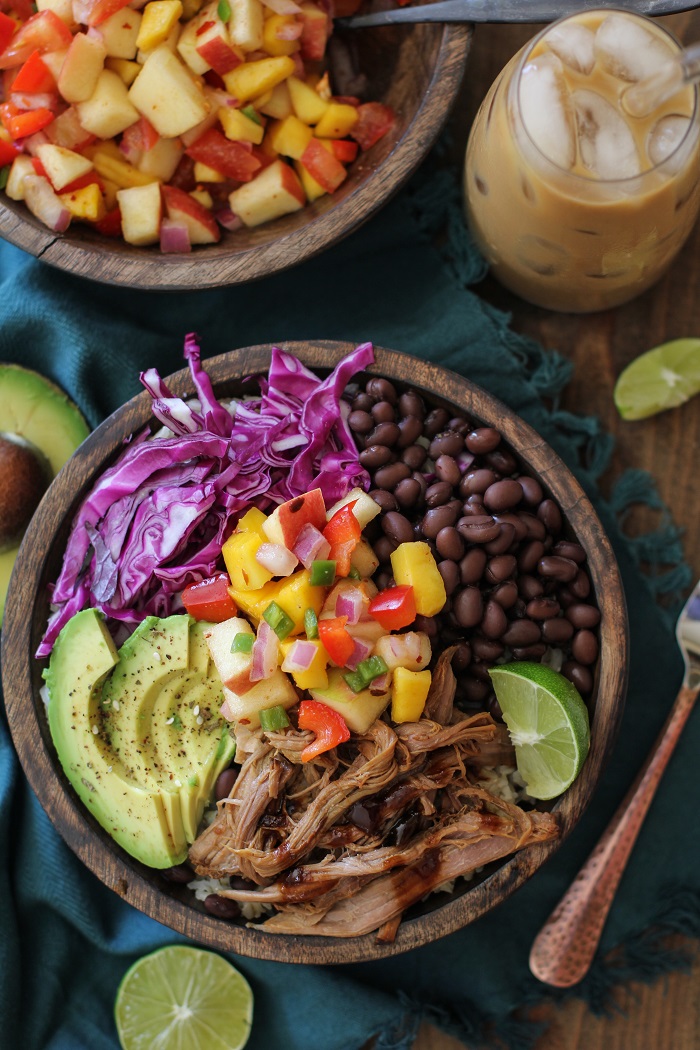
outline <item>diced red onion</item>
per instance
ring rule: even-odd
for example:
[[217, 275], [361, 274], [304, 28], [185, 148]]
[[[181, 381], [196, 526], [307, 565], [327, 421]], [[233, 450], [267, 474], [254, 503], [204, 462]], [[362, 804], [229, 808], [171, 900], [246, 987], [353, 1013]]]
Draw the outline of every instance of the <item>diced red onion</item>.
[[263, 543], [256, 552], [255, 557], [256, 561], [275, 576], [281, 576], [285, 577], [291, 575], [298, 563], [297, 557], [286, 547], [280, 544], [270, 543]]
[[358, 638], [353, 638], [354, 648], [350, 657], [346, 662], [346, 666], [351, 670], [355, 670], [361, 662], [367, 658], [370, 654], [372, 649], [372, 645]]
[[369, 683], [369, 691], [371, 695], [377, 696], [386, 693], [390, 687], [391, 681], [391, 674], [388, 672], [375, 678]]
[[276, 31], [275, 35], [278, 40], [288, 41], [292, 41], [300, 38], [303, 31], [303, 27], [301, 23], [290, 23], [281, 25]]
[[51, 142], [44, 131], [40, 131], [22, 140], [22, 145], [23, 151], [28, 153], [32, 156], [36, 156], [38, 146]]
[[347, 616], [347, 625], [353, 625], [358, 623], [362, 614], [364, 602], [364, 595], [362, 590], [358, 587], [343, 589], [337, 596], [335, 610], [336, 616]]
[[228, 704], [228, 700], [225, 700], [220, 708], [220, 713], [222, 717], [229, 721], [233, 721], [234, 717], [230, 709]]
[[226, 205], [218, 210], [215, 214], [216, 221], [225, 229], [230, 231], [234, 231], [241, 228], [243, 224], [242, 220], [234, 213], [228, 205]]
[[462, 473], [463, 473], [470, 469], [473, 463], [475, 458], [474, 454], [464, 451], [457, 456], [457, 462]]
[[257, 634], [252, 650], [252, 665], [250, 673], [251, 682], [261, 681], [272, 676], [278, 667], [278, 654], [279, 644], [277, 636], [266, 620], [262, 619], [258, 627]]
[[265, 6], [270, 8], [274, 12], [281, 15], [296, 14], [300, 12], [301, 10], [300, 6], [292, 0], [264, 0]]
[[127, 161], [135, 166], [139, 163], [143, 155], [143, 151], [135, 146], [133, 142], [127, 139], [123, 139], [119, 144], [119, 150]]
[[318, 651], [316, 646], [311, 642], [301, 639], [296, 639], [288, 652], [282, 665], [282, 670], [291, 673], [308, 671]]
[[188, 228], [185, 224], [168, 218], [164, 218], [161, 223], [160, 232], [160, 250], [164, 253], [179, 253], [191, 251], [191, 245]]
[[331, 545], [317, 528], [312, 523], [306, 523], [300, 531], [292, 551], [307, 570], [315, 560], [326, 560], [331, 550]]
[[69, 226], [71, 219], [71, 213], [63, 204], [52, 188], [48, 180], [42, 176], [32, 175], [25, 175], [23, 182], [24, 199], [27, 207], [34, 215], [50, 229], [56, 232], [64, 232]]
[[49, 92], [45, 93], [11, 92], [9, 101], [15, 105], [21, 110], [30, 111], [43, 108], [55, 111], [57, 107], [57, 94]]

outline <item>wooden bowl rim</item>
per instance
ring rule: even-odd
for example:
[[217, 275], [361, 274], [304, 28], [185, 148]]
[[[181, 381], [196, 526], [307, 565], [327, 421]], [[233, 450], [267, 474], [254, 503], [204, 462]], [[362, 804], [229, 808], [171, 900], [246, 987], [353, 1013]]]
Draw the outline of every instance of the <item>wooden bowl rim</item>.
[[[116, 411], [89, 436], [53, 482], [33, 518], [20, 549], [7, 600], [2, 635], [2, 678], [9, 727], [24, 771], [40, 803], [67, 844], [102, 882], [148, 916], [209, 947], [267, 960], [331, 964], [374, 960], [397, 954], [440, 938], [475, 920], [513, 892], [555, 852], [587, 807], [614, 743], [622, 716], [627, 676], [628, 630], [624, 593], [614, 553], [596, 513], [577, 480], [545, 440], [504, 404], [461, 375], [401, 352], [375, 347], [375, 363], [368, 371], [414, 386], [434, 400], [449, 402], [469, 416], [497, 426], [511, 446], [554, 494], [576, 536], [587, 545], [588, 565], [601, 614], [600, 649], [591, 749], [581, 775], [554, 807], [561, 825], [561, 839], [515, 853], [479, 884], [465, 884], [461, 894], [441, 905], [437, 894], [434, 909], [402, 922], [394, 944], [376, 944], [375, 934], [341, 939], [267, 934], [215, 918], [168, 894], [163, 877], [139, 864], [120, 849], [83, 806], [63, 774], [48, 733], [44, 706], [36, 687], [39, 663], [33, 657], [37, 641], [34, 621], [40, 582], [56, 532], [125, 438], [152, 420], [149, 395], [144, 391]], [[207, 360], [204, 364], [215, 386], [267, 371], [272, 344], [299, 356], [310, 368], [330, 368], [356, 344], [333, 341], [274, 343], [239, 349]], [[194, 393], [188, 369], [182, 369], [165, 381], [179, 395]], [[31, 714], [27, 707], [27, 697], [34, 699]]]
[[66, 235], [56, 235], [30, 214], [21, 202], [6, 203], [5, 195], [0, 195], [0, 237], [59, 269], [103, 283], [146, 290], [172, 291], [213, 288], [254, 281], [287, 269], [313, 257], [351, 233], [378, 211], [415, 171], [432, 146], [446, 120], [462, 80], [471, 43], [472, 29], [469, 25], [444, 24], [434, 67], [416, 114], [389, 154], [349, 193], [334, 206], [323, 211], [307, 205], [309, 219], [303, 226], [284, 232], [269, 242], [236, 250], [235, 241], [196, 247], [189, 256], [161, 254], [156, 248], [141, 249], [118, 241], [112, 248], [108, 240], [83, 239], [79, 226], [71, 226]]

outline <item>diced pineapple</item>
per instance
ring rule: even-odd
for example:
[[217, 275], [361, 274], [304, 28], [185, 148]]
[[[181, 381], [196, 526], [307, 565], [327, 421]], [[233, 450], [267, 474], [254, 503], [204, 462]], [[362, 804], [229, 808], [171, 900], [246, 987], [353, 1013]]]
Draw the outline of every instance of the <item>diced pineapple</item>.
[[262, 125], [251, 119], [239, 110], [231, 107], [221, 107], [218, 111], [218, 117], [225, 134], [230, 140], [249, 142], [258, 145], [262, 143], [265, 131]]
[[274, 123], [268, 132], [269, 141], [273, 148], [278, 153], [296, 160], [300, 160], [313, 135], [312, 129], [293, 114], [280, 121]]
[[141, 115], [145, 116], [162, 137], [176, 137], [204, 120], [209, 111], [209, 105], [200, 85], [166, 45], [162, 45], [150, 54], [129, 92], [129, 99]]
[[308, 124], [313, 125], [320, 121], [329, 106], [328, 102], [324, 101], [314, 89], [294, 76], [290, 75], [287, 82], [293, 109], [299, 119]]
[[310, 690], [312, 697], [319, 702], [325, 704], [341, 714], [351, 731], [363, 735], [387, 707], [391, 697], [390, 691], [375, 696], [367, 689], [355, 693], [345, 681], [342, 669], [332, 667], [328, 675], [329, 682], [327, 688]]
[[211, 194], [207, 190], [201, 189], [190, 191], [190, 196], [204, 207], [210, 210], [213, 208], [213, 199]]
[[227, 177], [211, 168], [201, 162], [195, 162], [194, 169], [194, 177], [197, 182], [219, 183], [227, 181]]
[[107, 57], [105, 64], [106, 68], [115, 72], [123, 81], [129, 88], [143, 68], [137, 62], [121, 58], [111, 57]]
[[137, 186], [121, 189], [116, 193], [121, 215], [122, 234], [126, 242], [138, 246], [157, 243], [159, 239], [162, 214], [161, 188], [157, 181], [145, 186]]
[[278, 84], [287, 79], [295, 68], [294, 61], [287, 56], [280, 56], [243, 63], [229, 73], [225, 74], [223, 78], [227, 91], [240, 102], [246, 102], [261, 95], [265, 92], [271, 90]]
[[318, 122], [315, 132], [317, 137], [337, 139], [346, 137], [359, 118], [358, 108], [352, 105], [330, 102], [326, 111]]
[[282, 120], [292, 113], [292, 109], [291, 100], [286, 82], [282, 82], [273, 88], [269, 98], [263, 102], [257, 100], [257, 108], [267, 116]]
[[[263, 28], [263, 42], [262, 49], [272, 56], [290, 55], [299, 50], [300, 45], [298, 39], [283, 39], [286, 28], [295, 26], [297, 23], [294, 15], [271, 14], [265, 21]], [[277, 35], [281, 29], [282, 37]]]
[[59, 194], [60, 199], [71, 213], [72, 217], [79, 220], [95, 222], [103, 218], [106, 211], [105, 201], [97, 183], [92, 183], [70, 193]]

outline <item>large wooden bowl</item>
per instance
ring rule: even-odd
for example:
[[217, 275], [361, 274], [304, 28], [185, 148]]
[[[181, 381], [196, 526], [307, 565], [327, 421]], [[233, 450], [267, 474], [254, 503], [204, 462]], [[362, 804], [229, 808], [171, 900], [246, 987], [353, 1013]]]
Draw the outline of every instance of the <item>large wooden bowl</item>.
[[386, 102], [397, 112], [395, 128], [353, 164], [345, 181], [333, 195], [327, 195], [298, 212], [256, 228], [224, 232], [219, 244], [195, 247], [190, 254], [162, 254], [157, 246], [141, 248], [102, 236], [85, 225], [74, 223], [60, 236], [46, 228], [23, 205], [0, 194], [0, 236], [55, 267], [98, 281], [143, 289], [184, 290], [230, 285], [254, 280], [288, 268], [315, 255], [352, 232], [381, 208], [422, 162], [442, 128], [459, 87], [472, 38], [469, 26], [416, 25], [356, 31], [350, 42], [358, 50], [358, 65], [368, 76], [367, 99]]
[[[33, 658], [47, 619], [49, 599], [46, 585], [57, 577], [73, 515], [89, 487], [116, 456], [124, 439], [151, 420], [149, 395], [141, 393], [112, 415], [84, 442], [53, 483], [32, 520], [19, 553], [5, 611], [2, 642], [3, 689], [10, 728], [24, 770], [40, 802], [69, 846], [106, 885], [146, 914], [203, 944], [253, 957], [305, 963], [356, 962], [396, 954], [438, 938], [466, 925], [498, 904], [526, 880], [558, 847], [559, 841], [532, 847], [488, 868], [474, 881], [459, 880], [452, 895], [438, 894], [408, 912], [393, 944], [378, 944], [372, 935], [343, 940], [270, 935], [210, 916], [186, 888], [175, 886], [124, 853], [84, 808], [64, 776], [52, 743], [40, 690], [43, 663]], [[564, 840], [587, 807], [614, 741], [623, 708], [627, 666], [627, 619], [621, 582], [611, 546], [593, 509], [575, 478], [553, 451], [526, 423], [493, 397], [457, 374], [394, 351], [378, 349], [372, 371], [419, 388], [431, 402], [451, 407], [499, 428], [529, 473], [536, 476], [565, 513], [568, 530], [585, 547], [595, 595], [601, 612], [600, 653], [591, 703], [592, 739], [590, 754], [575, 784], [555, 805]], [[240, 377], [268, 371], [270, 348], [253, 346], [209, 360], [206, 365], [220, 397], [240, 393]], [[349, 343], [279, 343], [314, 369], [327, 370], [352, 348]], [[178, 394], [193, 394], [189, 372], [182, 370], [166, 382]]]

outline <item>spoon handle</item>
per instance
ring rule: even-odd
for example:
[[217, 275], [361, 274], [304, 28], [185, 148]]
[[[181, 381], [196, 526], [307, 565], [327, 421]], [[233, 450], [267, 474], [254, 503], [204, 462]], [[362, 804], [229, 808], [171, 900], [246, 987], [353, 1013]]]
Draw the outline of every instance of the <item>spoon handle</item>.
[[698, 690], [684, 685], [679, 692], [658, 738], [637, 777], [590, 856], [533, 943], [529, 963], [532, 973], [542, 982], [558, 987], [569, 987], [581, 981], [589, 969], [618, 886], [638, 835], [661, 778], [698, 696]]

